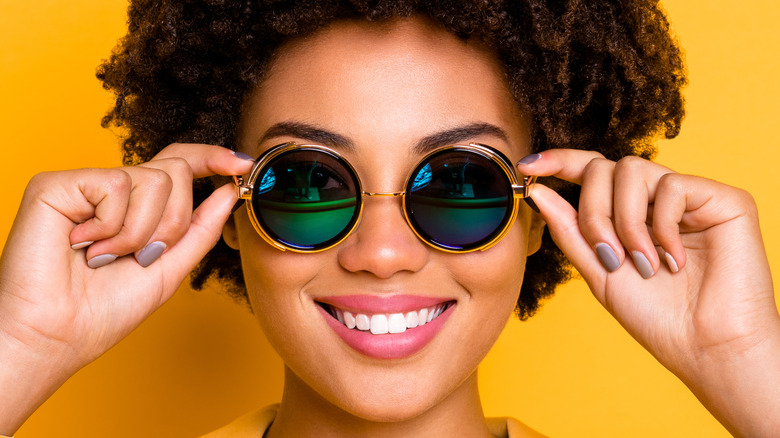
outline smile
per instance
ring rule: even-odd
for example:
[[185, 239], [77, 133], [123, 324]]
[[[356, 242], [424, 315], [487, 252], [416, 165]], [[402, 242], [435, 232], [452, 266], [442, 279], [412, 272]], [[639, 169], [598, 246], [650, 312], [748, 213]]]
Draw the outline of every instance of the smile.
[[421, 350], [433, 340], [458, 305], [454, 299], [404, 295], [386, 296], [364, 295], [350, 295], [317, 298], [315, 302], [326, 323], [348, 347], [366, 356], [378, 359], [396, 359], [408, 357]]
[[452, 305], [455, 301], [450, 301], [436, 305], [404, 313], [376, 314], [354, 313], [323, 303], [319, 303], [331, 316], [350, 329], [363, 331], [367, 331], [374, 335], [393, 334], [403, 333], [407, 330], [430, 323], [438, 317]]

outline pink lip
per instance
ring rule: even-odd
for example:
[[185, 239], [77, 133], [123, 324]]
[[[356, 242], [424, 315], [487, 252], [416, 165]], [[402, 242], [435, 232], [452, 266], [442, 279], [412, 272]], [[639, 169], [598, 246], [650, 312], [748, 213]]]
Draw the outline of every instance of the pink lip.
[[[429, 344], [441, 329], [457, 304], [453, 304], [437, 318], [427, 324], [406, 330], [405, 333], [374, 335], [369, 332], [349, 328], [335, 319], [322, 307], [318, 306], [320, 312], [328, 324], [345, 343], [358, 352], [369, 357], [380, 359], [396, 359], [408, 357], [419, 351]], [[379, 297], [366, 295], [329, 297], [316, 300], [344, 309], [366, 314], [389, 313], [402, 313], [436, 305], [451, 300], [436, 298], [409, 296]]]

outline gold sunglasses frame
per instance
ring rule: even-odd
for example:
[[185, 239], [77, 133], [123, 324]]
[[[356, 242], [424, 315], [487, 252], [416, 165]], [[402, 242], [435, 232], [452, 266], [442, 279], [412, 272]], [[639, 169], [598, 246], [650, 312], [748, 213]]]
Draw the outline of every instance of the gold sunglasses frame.
[[[406, 191], [385, 193], [367, 192], [362, 190], [362, 183], [356, 170], [341, 154], [325, 146], [310, 144], [300, 144], [293, 142], [286, 142], [273, 147], [267, 151], [256, 160], [246, 180], [241, 176], [233, 176], [237, 197], [245, 201], [250, 221], [257, 232], [270, 245], [282, 251], [288, 250], [299, 253], [315, 253], [327, 250], [339, 244], [352, 234], [361, 221], [364, 203], [362, 197], [401, 197], [404, 217], [410, 228], [419, 239], [435, 249], [450, 253], [465, 253], [486, 250], [500, 241], [506, 234], [514, 223], [519, 212], [519, 200], [530, 196], [531, 190], [536, 180], [537, 176], [525, 176], [521, 185], [508, 161], [500, 153], [489, 146], [477, 143], [448, 145], [438, 148], [427, 154], [413, 167], [405, 181], [404, 187], [408, 186], [414, 170], [433, 155], [450, 149], [464, 149], [478, 154], [489, 159], [498, 165], [510, 181], [513, 193], [513, 202], [512, 213], [499, 233], [491, 240], [478, 247], [462, 250], [457, 250], [437, 245], [424, 237], [415, 229], [408, 215], [406, 205]], [[337, 241], [325, 247], [312, 249], [302, 249], [282, 244], [267, 233], [260, 224], [251, 201], [253, 189], [261, 169], [274, 158], [289, 151], [303, 148], [314, 149], [331, 155], [341, 160], [354, 175], [358, 185], [357, 189], [361, 196], [356, 219], [350, 229]]]

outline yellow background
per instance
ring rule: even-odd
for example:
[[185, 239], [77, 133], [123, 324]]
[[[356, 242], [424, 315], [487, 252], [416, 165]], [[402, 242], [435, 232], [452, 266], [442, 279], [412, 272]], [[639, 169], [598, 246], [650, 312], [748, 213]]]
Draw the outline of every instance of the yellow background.
[[[198, 294], [184, 288], [167, 304], [124, 341], [73, 377], [25, 423], [17, 437], [191, 436], [211, 430], [245, 412], [280, 400], [282, 365], [247, 311], [213, 290]], [[629, 337], [594, 300], [580, 280], [562, 287], [530, 322], [511, 321], [481, 368], [481, 384], [487, 416], [511, 415], [554, 437], [655, 437], [728, 436], [727, 432], [704, 410], [682, 384]], [[92, 166], [115, 166], [120, 162], [117, 138], [99, 127], [99, 119], [112, 100], [94, 77], [94, 70], [124, 32], [126, 2], [114, 0], [38, 0], [31, 2], [0, 0], [0, 185], [1, 189], [0, 238], [4, 242], [27, 180], [39, 171]], [[780, 197], [777, 193], [780, 158], [777, 139], [780, 67], [780, 4], [772, 0], [666, 0], [664, 4], [687, 56], [691, 84], [686, 91], [688, 116], [679, 139], [661, 142], [659, 161], [681, 172], [704, 175], [748, 189], [758, 201], [767, 249], [775, 275], [780, 275]]]

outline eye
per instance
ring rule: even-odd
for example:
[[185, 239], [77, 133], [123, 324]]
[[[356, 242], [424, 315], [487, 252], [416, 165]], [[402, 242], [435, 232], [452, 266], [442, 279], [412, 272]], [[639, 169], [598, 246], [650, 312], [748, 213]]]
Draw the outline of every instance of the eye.
[[470, 163], [468, 158], [460, 160], [449, 160], [451, 162], [441, 163], [432, 171], [429, 170], [428, 182], [427, 187], [429, 191], [437, 193], [440, 196], [451, 198], [473, 198], [488, 184], [492, 183], [489, 173], [481, 166]]
[[310, 186], [323, 190], [339, 189], [345, 187], [346, 185], [344, 181], [338, 173], [319, 163], [313, 163], [310, 173], [309, 180]]
[[291, 163], [284, 167], [283, 176], [280, 178], [286, 188], [288, 198], [291, 196], [302, 200], [317, 201], [327, 197], [329, 193], [345, 190], [349, 190], [349, 188], [336, 170], [316, 161], [301, 162]]

